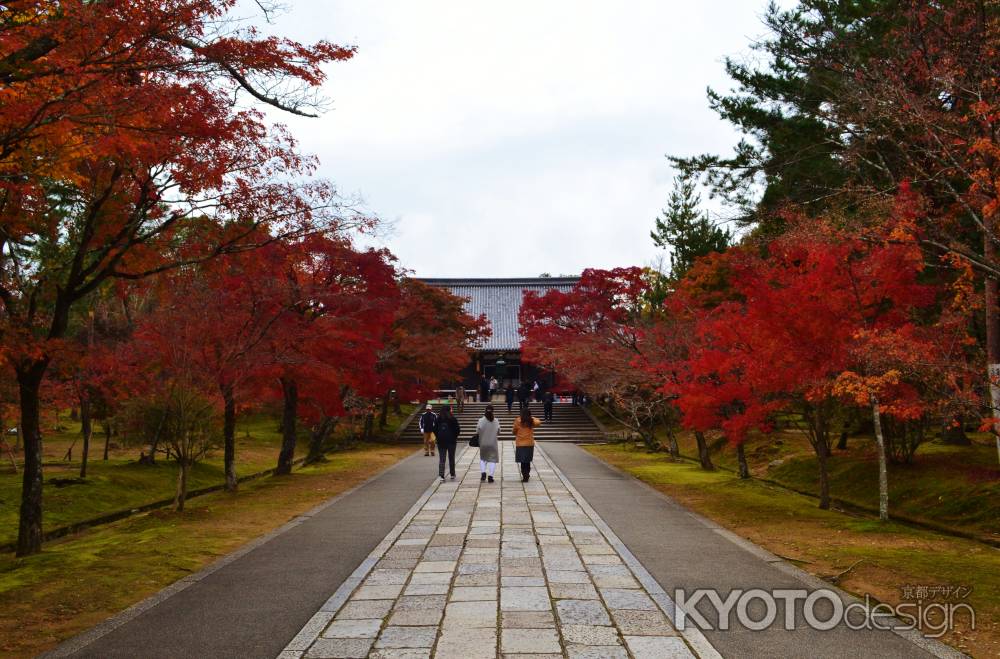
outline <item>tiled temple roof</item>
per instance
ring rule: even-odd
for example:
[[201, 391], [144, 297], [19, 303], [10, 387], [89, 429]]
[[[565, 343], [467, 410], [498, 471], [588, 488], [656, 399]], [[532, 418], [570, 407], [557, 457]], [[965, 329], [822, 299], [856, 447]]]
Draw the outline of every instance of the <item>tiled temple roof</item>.
[[552, 277], [548, 278], [436, 278], [419, 280], [431, 285], [447, 288], [456, 295], [468, 299], [464, 307], [473, 316], [485, 315], [491, 323], [492, 334], [479, 349], [499, 352], [520, 350], [522, 338], [519, 331], [518, 315], [525, 290], [541, 294], [552, 289], [569, 292], [578, 281], [578, 277]]

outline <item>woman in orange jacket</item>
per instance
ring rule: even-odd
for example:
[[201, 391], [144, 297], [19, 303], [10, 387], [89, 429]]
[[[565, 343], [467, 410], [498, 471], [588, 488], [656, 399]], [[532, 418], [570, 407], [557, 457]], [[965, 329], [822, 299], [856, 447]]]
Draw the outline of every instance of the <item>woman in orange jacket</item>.
[[522, 475], [522, 482], [528, 482], [530, 474], [535, 442], [534, 435], [534, 429], [541, 425], [541, 421], [531, 415], [530, 407], [526, 404], [522, 407], [520, 417], [514, 421], [513, 430], [515, 437], [515, 462], [520, 464]]

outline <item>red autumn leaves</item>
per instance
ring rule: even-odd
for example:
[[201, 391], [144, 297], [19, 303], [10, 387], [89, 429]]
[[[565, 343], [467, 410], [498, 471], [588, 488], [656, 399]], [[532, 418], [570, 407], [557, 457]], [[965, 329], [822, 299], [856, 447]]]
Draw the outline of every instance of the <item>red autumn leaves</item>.
[[720, 431], [733, 446], [743, 443], [751, 431], [769, 432], [777, 413], [794, 413], [820, 459], [821, 481], [826, 482], [825, 464], [843, 407], [867, 407], [875, 395], [882, 415], [904, 421], [961, 414], [974, 398], [968, 325], [971, 297], [964, 271], [936, 268], [928, 272], [913, 229], [919, 206], [909, 190], [903, 190], [881, 227], [843, 229], [825, 221], [798, 222], [789, 232], [761, 247], [752, 243], [703, 259], [660, 300], [655, 298], [655, 274], [638, 268], [587, 272], [575, 292], [526, 298], [522, 315], [526, 356], [563, 371], [593, 395], [609, 394], [619, 409], [632, 398], [664, 405], [651, 421], [678, 419], [683, 427], [696, 431]]

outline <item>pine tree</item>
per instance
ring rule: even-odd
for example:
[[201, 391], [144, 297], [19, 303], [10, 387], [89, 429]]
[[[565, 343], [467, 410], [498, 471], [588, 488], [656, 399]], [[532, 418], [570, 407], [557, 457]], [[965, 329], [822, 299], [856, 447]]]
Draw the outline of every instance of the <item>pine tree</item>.
[[657, 246], [670, 249], [670, 278], [677, 280], [683, 277], [697, 259], [712, 252], [722, 252], [731, 245], [731, 237], [730, 233], [714, 224], [700, 209], [701, 199], [695, 189], [695, 184], [693, 178], [681, 175], [675, 178], [674, 185], [667, 206], [656, 220], [655, 230], [651, 232], [651, 237]]

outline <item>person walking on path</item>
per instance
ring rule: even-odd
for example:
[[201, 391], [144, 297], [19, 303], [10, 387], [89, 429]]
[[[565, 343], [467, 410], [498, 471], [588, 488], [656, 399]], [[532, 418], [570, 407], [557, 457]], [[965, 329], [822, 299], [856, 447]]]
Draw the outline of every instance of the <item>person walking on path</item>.
[[419, 428], [423, 435], [424, 448], [425, 452], [425, 456], [433, 456], [435, 447], [434, 444], [434, 430], [437, 418], [437, 414], [434, 414], [432, 406], [428, 404], [425, 412], [419, 417]]
[[505, 401], [508, 409], [508, 413], [512, 412], [512, 407], [515, 400], [515, 392], [512, 383], [508, 383], [508, 384], [505, 390]]
[[514, 421], [512, 432], [515, 436], [515, 462], [519, 463], [522, 474], [522, 482], [527, 482], [530, 478], [531, 464], [533, 457], [535, 441], [534, 436], [534, 429], [541, 425], [541, 421], [533, 417], [529, 406], [523, 406], [521, 411], [520, 417]]
[[435, 424], [434, 429], [439, 455], [439, 476], [441, 480], [445, 481], [445, 461], [447, 457], [450, 476], [452, 481], [456, 479], [455, 460], [457, 442], [460, 432], [460, 424], [451, 412], [451, 407], [446, 405], [441, 410]]
[[481, 379], [479, 387], [480, 402], [488, 402], [490, 397], [490, 384], [488, 380], [485, 375]]
[[494, 408], [491, 403], [485, 407], [484, 416], [479, 419], [477, 425], [481, 470], [481, 482], [487, 480], [493, 484], [496, 466], [499, 461], [499, 454], [498, 439], [501, 428], [499, 420], [494, 417]]
[[464, 407], [466, 395], [464, 387], [460, 382], [456, 388], [455, 392], [456, 402], [456, 411], [460, 413], [464, 411]]
[[543, 420], [549, 421], [553, 419], [554, 394], [549, 389], [542, 395], [543, 409]]

